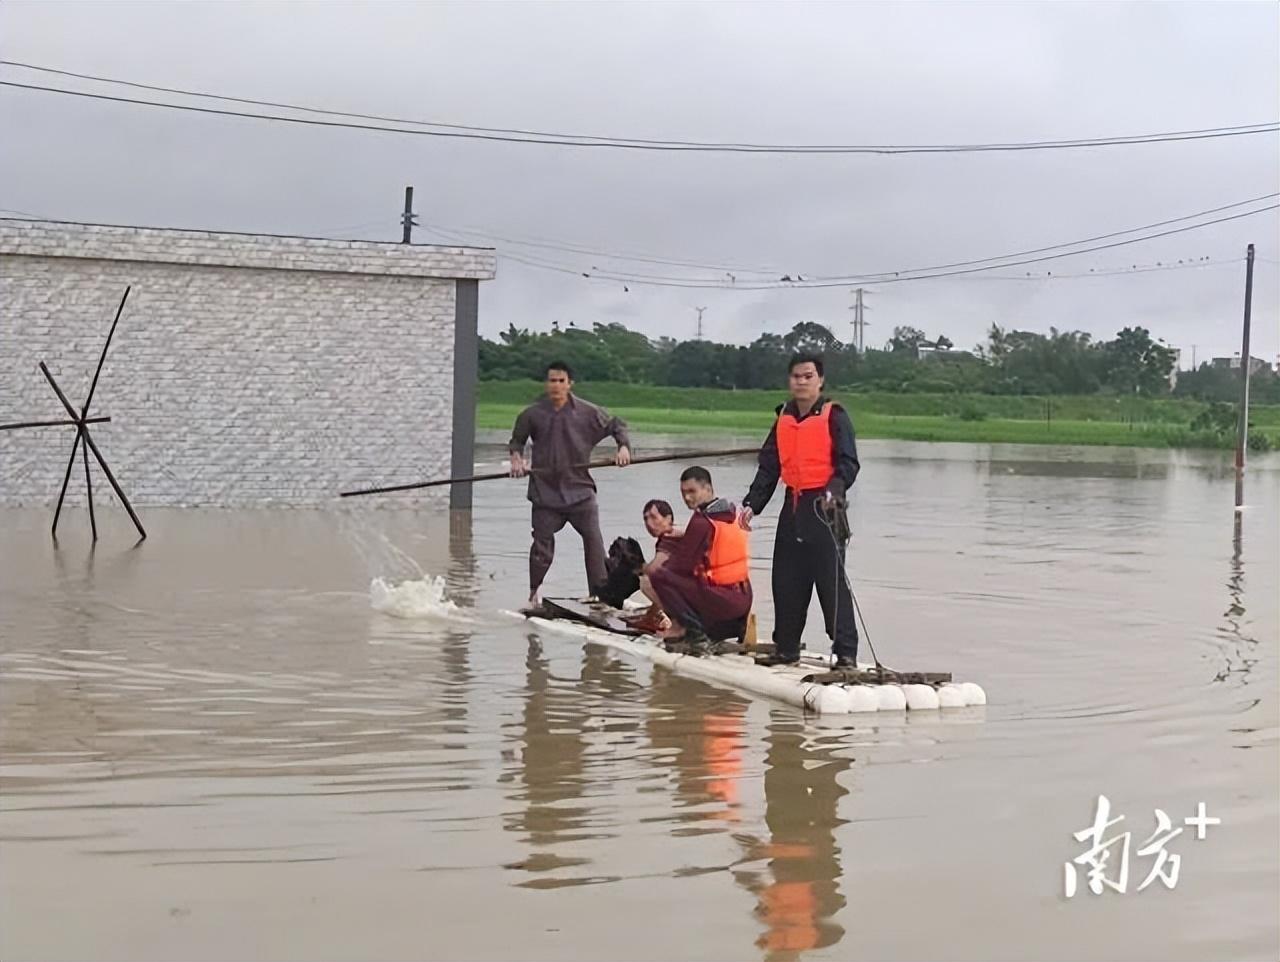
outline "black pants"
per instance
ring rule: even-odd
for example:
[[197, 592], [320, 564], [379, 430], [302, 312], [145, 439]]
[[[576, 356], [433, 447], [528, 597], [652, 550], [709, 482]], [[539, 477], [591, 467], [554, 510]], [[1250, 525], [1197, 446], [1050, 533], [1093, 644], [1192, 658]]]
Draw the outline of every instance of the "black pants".
[[772, 583], [775, 612], [773, 639], [778, 654], [785, 657], [798, 656], [812, 593], [816, 587], [828, 637], [832, 639], [834, 655], [852, 659], [856, 657], [858, 638], [851, 592], [845, 568], [845, 545], [838, 543], [815, 509], [819, 495], [815, 493], [801, 495], [798, 504], [787, 490], [774, 545]]
[[552, 564], [555, 552], [555, 536], [568, 522], [582, 538], [587, 579], [587, 594], [593, 594], [607, 579], [606, 556], [599, 524], [598, 505], [594, 497], [565, 508], [551, 508], [533, 505], [531, 513], [532, 541], [529, 556], [529, 581], [531, 594], [537, 592]]

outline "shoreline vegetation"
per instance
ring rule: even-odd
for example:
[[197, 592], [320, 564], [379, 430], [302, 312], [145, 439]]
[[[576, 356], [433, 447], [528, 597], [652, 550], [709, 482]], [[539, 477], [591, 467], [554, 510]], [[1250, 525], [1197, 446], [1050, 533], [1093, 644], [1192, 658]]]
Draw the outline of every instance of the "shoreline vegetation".
[[[1236, 408], [1232, 404], [1184, 399], [1101, 396], [1027, 396], [869, 392], [836, 389], [828, 394], [849, 409], [860, 438], [953, 442], [1051, 444], [1233, 449], [1236, 439]], [[577, 395], [608, 408], [635, 430], [668, 433], [724, 432], [754, 436], [768, 431], [775, 407], [786, 399], [786, 391], [710, 388], [685, 388], [610, 382], [584, 382], [576, 386]], [[521, 409], [542, 395], [540, 381], [481, 381], [478, 393], [477, 428], [508, 430]], [[1280, 447], [1280, 405], [1250, 405], [1250, 449], [1257, 451]]]

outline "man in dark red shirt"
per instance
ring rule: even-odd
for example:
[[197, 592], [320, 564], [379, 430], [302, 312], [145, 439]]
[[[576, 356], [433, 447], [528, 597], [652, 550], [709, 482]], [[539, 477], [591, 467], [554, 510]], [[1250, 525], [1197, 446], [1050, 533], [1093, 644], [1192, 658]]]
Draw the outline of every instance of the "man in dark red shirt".
[[749, 579], [746, 531], [738, 524], [739, 510], [734, 504], [715, 495], [709, 471], [701, 467], [690, 467], [681, 476], [681, 494], [687, 506], [694, 510], [682, 538], [675, 542], [667, 560], [649, 574], [650, 583], [677, 634], [668, 640], [668, 650], [699, 656], [711, 653], [710, 638], [725, 639], [740, 635], [754, 600]]

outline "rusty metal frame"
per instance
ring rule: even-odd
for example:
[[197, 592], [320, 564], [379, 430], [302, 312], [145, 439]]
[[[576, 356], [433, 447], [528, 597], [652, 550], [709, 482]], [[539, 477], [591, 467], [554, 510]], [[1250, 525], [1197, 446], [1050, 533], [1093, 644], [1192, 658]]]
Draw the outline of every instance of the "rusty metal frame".
[[59, 494], [52, 526], [52, 536], [56, 542], [58, 524], [71, 474], [78, 451], [83, 455], [89, 513], [93, 539], [96, 543], [98, 537], [89, 464], [89, 453], [93, 455], [139, 533], [140, 541], [148, 537], [136, 513], [91, 436], [89, 429], [90, 424], [110, 422], [110, 417], [89, 417], [89, 411], [109, 348], [132, 287], [126, 287], [102, 350], [86, 400], [78, 412], [67, 398], [44, 362], [39, 362], [39, 368], [71, 419], [66, 421], [29, 421], [0, 426], [0, 430], [12, 430], [36, 427], [59, 426], [75, 426], [77, 430]]

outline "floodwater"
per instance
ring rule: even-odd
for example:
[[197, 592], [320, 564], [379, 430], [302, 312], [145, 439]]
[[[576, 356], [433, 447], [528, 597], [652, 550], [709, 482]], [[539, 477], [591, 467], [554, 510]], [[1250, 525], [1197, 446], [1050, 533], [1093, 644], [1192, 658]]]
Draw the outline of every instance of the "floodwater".
[[[142, 511], [152, 537], [135, 549], [122, 511], [98, 505], [102, 539], [91, 553], [83, 507], [65, 516], [61, 547], [50, 545], [47, 509], [0, 511], [0, 959], [1273, 959], [1280, 957], [1280, 765], [1277, 752], [1280, 457], [1253, 461], [1237, 526], [1229, 460], [1216, 454], [865, 442], [855, 504], [851, 575], [879, 657], [903, 669], [948, 670], [987, 689], [986, 709], [825, 719], [695, 682], [503, 616], [525, 596], [526, 508], [518, 482], [480, 485], [474, 518], [365, 498], [324, 511]], [[1090, 847], [1072, 836], [1092, 825], [1100, 793], [1111, 801], [1109, 837], [1131, 833], [1125, 892], [1065, 891], [1064, 865]], [[675, 497], [676, 465], [598, 472], [607, 534], [640, 533], [638, 509], [649, 496]], [[768, 564], [776, 501], [752, 539], [761, 621], [769, 623]], [[1164, 847], [1178, 859], [1176, 886], [1152, 878], [1158, 809], [1180, 830]], [[566, 529], [549, 591], [581, 591], [581, 555]], [[734, 460], [711, 465], [722, 492], [740, 498], [750, 465]], [[423, 583], [415, 566], [442, 579], [452, 608]], [[1116, 843], [1106, 876], [1116, 884], [1123, 852]], [[1185, 821], [1206, 805], [1204, 837]]]

